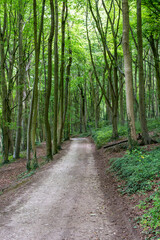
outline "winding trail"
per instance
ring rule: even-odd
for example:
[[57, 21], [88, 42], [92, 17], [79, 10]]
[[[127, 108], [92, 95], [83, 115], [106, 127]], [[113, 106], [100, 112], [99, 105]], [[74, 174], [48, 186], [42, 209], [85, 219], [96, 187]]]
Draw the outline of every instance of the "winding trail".
[[[93, 144], [88, 141], [90, 140], [83, 138], [81, 139], [73, 139], [67, 154], [61, 158], [58, 162], [49, 169], [39, 172], [40, 176], [37, 181], [33, 182], [29, 187], [8, 206], [0, 212], [0, 240], [88, 240], [92, 239], [97, 240], [104, 240], [125, 239], [118, 236], [116, 225], [110, 219], [110, 209], [105, 206], [103, 193], [101, 190], [99, 179], [95, 165], [95, 161], [93, 156], [94, 148]], [[132, 238], [127, 238], [134, 240], [133, 236]]]

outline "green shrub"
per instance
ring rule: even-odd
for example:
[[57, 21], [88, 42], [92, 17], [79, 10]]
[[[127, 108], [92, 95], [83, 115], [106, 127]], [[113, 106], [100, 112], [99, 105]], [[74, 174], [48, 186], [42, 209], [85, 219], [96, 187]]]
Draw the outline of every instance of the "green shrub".
[[141, 190], [151, 190], [152, 188], [152, 180], [156, 178], [160, 177], [160, 148], [156, 148], [158, 149], [151, 151], [153, 152], [146, 152], [139, 149], [135, 149], [132, 153], [128, 152], [126, 154], [124, 157], [114, 160], [111, 165], [111, 170], [115, 172], [118, 177], [124, 180], [125, 180], [125, 184], [122, 187], [122, 192], [131, 194]]
[[112, 134], [112, 126], [106, 126], [108, 127], [99, 128], [101, 129], [92, 130], [92, 137], [94, 141], [95, 142], [97, 147], [101, 147], [103, 145], [107, 142], [110, 141]]
[[17, 176], [17, 179], [20, 180], [27, 178], [33, 175], [33, 174], [37, 171], [33, 170], [29, 172], [27, 171], [26, 171], [22, 173]]
[[[112, 140], [112, 125], [107, 125], [108, 123], [106, 121], [102, 121], [100, 125], [100, 128], [96, 129], [93, 129], [92, 127], [92, 134], [91, 134], [94, 141], [99, 148], [101, 147], [108, 142]], [[160, 133], [160, 128], [159, 119], [149, 119], [147, 120], [148, 124], [148, 127], [149, 131], [153, 131], [155, 136], [156, 135], [158, 134], [156, 133]], [[127, 138], [128, 136], [128, 127], [126, 123], [124, 126], [120, 125], [118, 125], [118, 132], [120, 137], [123, 137]], [[137, 133], [141, 133], [141, 129], [139, 121], [137, 121], [136, 124], [136, 131]], [[105, 127], [104, 124], [106, 124], [106, 125]]]
[[145, 233], [151, 232], [155, 235], [158, 236], [156, 235], [160, 234], [160, 188], [158, 188], [158, 190], [153, 194], [147, 198], [138, 205], [139, 208], [144, 210], [144, 213], [140, 220], [140, 223], [143, 228]]

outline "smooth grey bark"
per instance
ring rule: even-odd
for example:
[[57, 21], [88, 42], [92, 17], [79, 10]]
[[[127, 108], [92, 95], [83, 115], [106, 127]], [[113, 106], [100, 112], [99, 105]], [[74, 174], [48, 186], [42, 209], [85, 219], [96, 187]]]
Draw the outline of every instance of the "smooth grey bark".
[[70, 87], [70, 83], [68, 80], [68, 95], [67, 100], [68, 98], [67, 102], [68, 101], [66, 114], [66, 118], [65, 125], [66, 125], [65, 130], [65, 140], [71, 139], [70, 138], [70, 124], [71, 126], [70, 119], [71, 118], [70, 115], [71, 101]]
[[130, 149], [132, 147], [132, 143], [137, 141], [135, 125], [134, 113], [133, 100], [133, 84], [132, 67], [131, 56], [129, 46], [129, 11], [128, 0], [122, 0], [122, 4], [123, 24], [123, 45], [124, 63], [125, 73], [126, 93], [126, 97], [127, 113], [129, 132], [129, 145]]
[[147, 123], [146, 116], [145, 96], [145, 84], [144, 79], [143, 60], [143, 50], [142, 31], [142, 25], [141, 6], [141, 0], [137, 0], [137, 31], [138, 49], [138, 57], [139, 75], [139, 96], [140, 118], [140, 122], [142, 134], [142, 139], [144, 143], [145, 144], [151, 143], [150, 142], [151, 140], [148, 133]]
[[[22, 125], [22, 150], [26, 150], [27, 148], [27, 134], [26, 136], [27, 130], [27, 119], [28, 121], [27, 115], [28, 109], [26, 100], [23, 105], [23, 110], [24, 108], [23, 112]], [[23, 97], [25, 98], [27, 96], [26, 89], [25, 90], [23, 93]]]
[[64, 78], [65, 60], [65, 32], [66, 22], [68, 14], [68, 12], [67, 1], [63, 1], [62, 11], [61, 28], [62, 39], [61, 42], [61, 59], [60, 76], [60, 117], [59, 121], [60, 125], [59, 135], [58, 144], [60, 147], [62, 140], [62, 135], [64, 126], [63, 124], [64, 106]]
[[[124, 90], [123, 92], [124, 86], [123, 88], [124, 83], [124, 79], [122, 75], [119, 76], [120, 91], [120, 120], [122, 127], [124, 124]], [[122, 61], [121, 63], [121, 69], [122, 67]]]
[[[135, 71], [134, 75], [135, 73], [134, 80], [134, 111], [135, 115], [134, 113], [135, 117], [135, 120], [137, 120], [139, 116], [139, 104], [137, 100], [137, 95], [138, 91], [136, 90], [138, 90], [137, 81], [138, 65], [138, 61], [136, 56], [135, 67]], [[138, 50], [138, 47], [137, 48]]]
[[[67, 125], [67, 129], [70, 128], [70, 106], [69, 89], [70, 75], [71, 71], [72, 59], [72, 51], [70, 42], [70, 38], [69, 29], [68, 30], [68, 36], [69, 48], [68, 52], [69, 56], [68, 63], [66, 69], [66, 76], [65, 93], [65, 99], [64, 110], [63, 121], [63, 125], [62, 127], [64, 128], [66, 120], [66, 116], [67, 116], [67, 120], [68, 124]], [[68, 136], [67, 139], [70, 139], [68, 138], [69, 136], [69, 132], [71, 131], [67, 130], [68, 134], [66, 135]], [[69, 109], [68, 107], [69, 104]]]
[[45, 119], [45, 123], [46, 141], [46, 154], [47, 160], [52, 160], [52, 147], [51, 136], [51, 132], [50, 125], [48, 117], [49, 108], [49, 104], [51, 92], [52, 78], [52, 45], [54, 33], [54, 9], [53, 0], [50, 0], [51, 18], [51, 24], [50, 35], [48, 39], [48, 78], [46, 82], [46, 86], [45, 103], [45, 113], [44, 117]]
[[[28, 122], [27, 137], [27, 169], [29, 170], [31, 169], [30, 150], [30, 143], [32, 139], [32, 147], [34, 159], [34, 166], [32, 167], [37, 168], [38, 166], [38, 164], [36, 156], [36, 148], [35, 144], [36, 128], [37, 115], [38, 95], [38, 78], [39, 68], [38, 70], [39, 62], [40, 49], [41, 41], [41, 37], [43, 28], [43, 24], [45, 5], [45, 0], [43, 0], [42, 7], [41, 21], [40, 24], [39, 34], [37, 37], [37, 13], [36, 8], [37, 10], [37, 4], [36, 0], [33, 0], [34, 21], [34, 36], [35, 56], [35, 76], [33, 90], [33, 94], [31, 102], [29, 118]], [[32, 129], [32, 133], [31, 131]]]
[[160, 71], [159, 56], [159, 47], [158, 49], [159, 43], [159, 39], [155, 40], [152, 33], [151, 34], [149, 40], [151, 48], [153, 53], [155, 65], [156, 77], [157, 93], [158, 98], [159, 112], [160, 114]]
[[1, 86], [1, 92], [0, 90], [2, 101], [2, 124], [1, 122], [2, 130], [2, 144], [3, 164], [7, 163], [9, 162], [8, 158], [9, 150], [9, 129], [8, 122], [9, 100], [7, 96], [8, 94], [7, 90], [7, 86], [5, 72], [5, 51], [4, 47], [5, 41], [6, 40], [5, 37], [7, 25], [7, 16], [6, 3], [4, 3], [4, 16], [3, 29], [0, 21], [0, 61], [1, 65], [0, 70], [1, 76], [0, 80]]
[[82, 86], [79, 86], [80, 90], [80, 133], [84, 132], [83, 131], [83, 129], [85, 133], [87, 129], [85, 119], [85, 115], [86, 111], [85, 106], [86, 106], [85, 101], [85, 95], [84, 90]]
[[45, 0], [43, 0], [42, 5], [42, 10], [40, 26], [39, 31], [39, 35], [38, 32], [37, 26], [38, 28], [37, 21], [37, 1], [35, 0], [33, 0], [33, 4], [34, 20], [34, 38], [35, 56], [35, 75], [34, 84], [35, 84], [33, 93], [34, 97], [33, 108], [32, 127], [31, 136], [32, 143], [32, 147], [34, 159], [34, 164], [36, 168], [38, 164], [37, 162], [36, 151], [35, 141], [36, 133], [37, 111], [38, 113], [37, 105], [38, 107], [38, 90], [39, 72], [39, 68], [38, 70], [39, 63], [40, 49], [41, 41], [41, 37], [43, 29], [43, 24], [45, 5]]
[[152, 83], [151, 78], [151, 65], [150, 60], [152, 59], [149, 53], [148, 58], [148, 85], [149, 97], [148, 101], [149, 99], [149, 104], [148, 115], [149, 119], [152, 115], [151, 112], [151, 99], [152, 101], [151, 92]]
[[53, 136], [53, 154], [56, 154], [58, 152], [57, 135], [57, 129], [58, 123], [57, 125], [58, 117], [58, 74], [59, 76], [58, 71], [59, 62], [58, 57], [58, 0], [55, 0], [55, 29], [54, 46], [54, 120], [53, 125], [54, 123]]
[[19, 52], [18, 69], [18, 105], [17, 122], [17, 127], [15, 145], [14, 158], [17, 159], [20, 157], [20, 150], [21, 138], [21, 134], [22, 128], [21, 130], [22, 124], [22, 115], [23, 105], [22, 101], [23, 97], [23, 83], [24, 75], [23, 58], [23, 35], [22, 31], [23, 25], [22, 7], [22, 2], [23, 1], [19, 0], [19, 36], [18, 40], [19, 46]]

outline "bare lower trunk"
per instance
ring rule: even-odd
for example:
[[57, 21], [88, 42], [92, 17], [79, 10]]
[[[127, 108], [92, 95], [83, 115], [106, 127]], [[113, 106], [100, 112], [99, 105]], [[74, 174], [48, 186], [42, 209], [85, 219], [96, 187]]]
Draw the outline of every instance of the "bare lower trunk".
[[120, 79], [120, 119], [122, 127], [124, 124], [124, 100], [123, 85], [123, 79], [121, 74]]
[[53, 154], [56, 154], [58, 150], [57, 147], [57, 124], [58, 116], [57, 118], [58, 110], [58, 2], [59, 1], [55, 0], [55, 30], [54, 47], [54, 122], [53, 139]]
[[46, 87], [45, 105], [45, 122], [46, 140], [46, 152], [47, 160], [51, 160], [52, 158], [52, 148], [51, 135], [51, 131], [48, 117], [49, 107], [49, 102], [51, 93], [52, 77], [52, 44], [54, 33], [54, 7], [53, 2], [54, 1], [50, 0], [51, 16], [51, 26], [50, 35], [48, 41], [48, 80], [46, 83], [47, 86]]
[[150, 143], [150, 138], [148, 132], [146, 117], [145, 99], [145, 91], [144, 80], [143, 63], [143, 50], [142, 33], [142, 27], [141, 10], [141, 0], [137, 0], [137, 30], [138, 48], [138, 57], [139, 75], [139, 98], [140, 116], [140, 120], [142, 135], [143, 140], [145, 144]]
[[9, 162], [8, 158], [9, 150], [9, 132], [8, 119], [9, 105], [9, 101], [7, 91], [7, 86], [5, 74], [5, 54], [4, 45], [5, 41], [4, 36], [6, 31], [7, 17], [6, 6], [6, 2], [4, 5], [5, 9], [4, 14], [4, 25], [2, 30], [1, 21], [0, 24], [0, 62], [1, 67], [0, 71], [1, 75], [0, 74], [1, 79], [0, 80], [1, 86], [0, 94], [1, 92], [2, 104], [2, 144], [3, 163], [4, 164]]
[[17, 129], [16, 136], [15, 147], [14, 158], [17, 159], [21, 156], [19, 156], [20, 152], [21, 136], [22, 119], [22, 115], [23, 105], [22, 101], [23, 95], [23, 80], [24, 76], [23, 65], [23, 51], [22, 34], [22, 28], [23, 26], [22, 19], [23, 21], [22, 17], [21, 8], [22, 10], [21, 0], [19, 0], [19, 66], [18, 87], [19, 85], [18, 92], [18, 106], [17, 123]]
[[65, 61], [64, 57], [65, 51], [65, 29], [67, 17], [67, 10], [66, 1], [63, 1], [62, 13], [61, 28], [62, 35], [61, 50], [61, 59], [60, 76], [60, 120], [59, 118], [60, 124], [59, 137], [58, 141], [58, 145], [60, 146], [62, 141], [62, 136], [64, 125], [63, 125], [64, 107], [64, 73]]
[[38, 81], [39, 75], [38, 77], [39, 71], [38, 67], [39, 65], [39, 60], [40, 50], [41, 38], [43, 27], [43, 21], [45, 5], [45, 0], [43, 0], [42, 7], [41, 21], [40, 26], [39, 34], [37, 37], [37, 4], [36, 0], [33, 0], [34, 21], [34, 37], [35, 55], [35, 76], [34, 83], [33, 96], [34, 94], [33, 103], [33, 114], [32, 118], [31, 137], [32, 146], [34, 161], [34, 166], [32, 167], [36, 168], [38, 167], [38, 163], [36, 155], [36, 145], [35, 143], [37, 118], [38, 108], [37, 110], [38, 102]]
[[155, 65], [156, 77], [157, 93], [158, 98], [159, 110], [159, 114], [160, 112], [160, 68], [159, 61], [158, 42], [156, 45], [156, 41], [157, 41], [159, 40], [155, 40], [153, 37], [153, 35], [152, 32], [149, 41], [150, 39], [150, 43], [152, 50], [154, 58]]
[[131, 56], [129, 48], [129, 11], [128, 0], [122, 0], [122, 4], [123, 20], [123, 44], [124, 62], [125, 74], [126, 92], [126, 98], [127, 112], [129, 136], [129, 144], [131, 148], [132, 146], [132, 142], [137, 141], [136, 135], [135, 124], [134, 114], [133, 101], [133, 84], [132, 67]]
[[[31, 162], [30, 155], [31, 139], [31, 127], [32, 123], [33, 109], [34, 95], [32, 95], [31, 103], [30, 107], [30, 111], [28, 121], [27, 136], [27, 170], [30, 171], [31, 169]], [[33, 90], [34, 92], [34, 88], [33, 86]]]
[[115, 110], [112, 114], [112, 129], [113, 127], [112, 134], [112, 138], [114, 139], [118, 138], [118, 124], [117, 119], [118, 121], [117, 116], [117, 109], [115, 109]]
[[[69, 46], [69, 52], [68, 50], [69, 55], [68, 64], [66, 70], [66, 79], [65, 94], [65, 100], [64, 111], [63, 120], [63, 124], [62, 129], [64, 128], [66, 119], [66, 115], [69, 115], [66, 113], [70, 111], [70, 109], [68, 111], [68, 104], [70, 108], [69, 91], [69, 88], [70, 74], [72, 62], [72, 53], [71, 46]], [[68, 40], [70, 44], [70, 36], [68, 32]]]

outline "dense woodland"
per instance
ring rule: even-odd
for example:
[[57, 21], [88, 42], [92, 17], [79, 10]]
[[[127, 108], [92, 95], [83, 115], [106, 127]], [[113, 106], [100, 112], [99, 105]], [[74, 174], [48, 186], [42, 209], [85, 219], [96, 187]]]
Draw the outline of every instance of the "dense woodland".
[[69, 138], [71, 134], [86, 132], [104, 125], [112, 125], [112, 138], [118, 138], [118, 124], [123, 125], [127, 123], [129, 144], [130, 146], [137, 141], [137, 134], [135, 128], [135, 121], [140, 121], [142, 138], [144, 145], [151, 142], [147, 127], [147, 120], [151, 118], [158, 118], [160, 114], [160, 59], [159, 55], [160, 41], [159, 27], [160, 23], [160, 0], [121, 0], [73, 0], [1, 0], [0, 7], [0, 125], [0, 153], [3, 159], [3, 163], [8, 163], [10, 155], [18, 160], [21, 151], [26, 151], [27, 163], [27, 169], [31, 170], [31, 151], [33, 152], [34, 160], [33, 166], [37, 168], [36, 147], [37, 143], [46, 141], [46, 157], [49, 162], [60, 148], [62, 142]]

